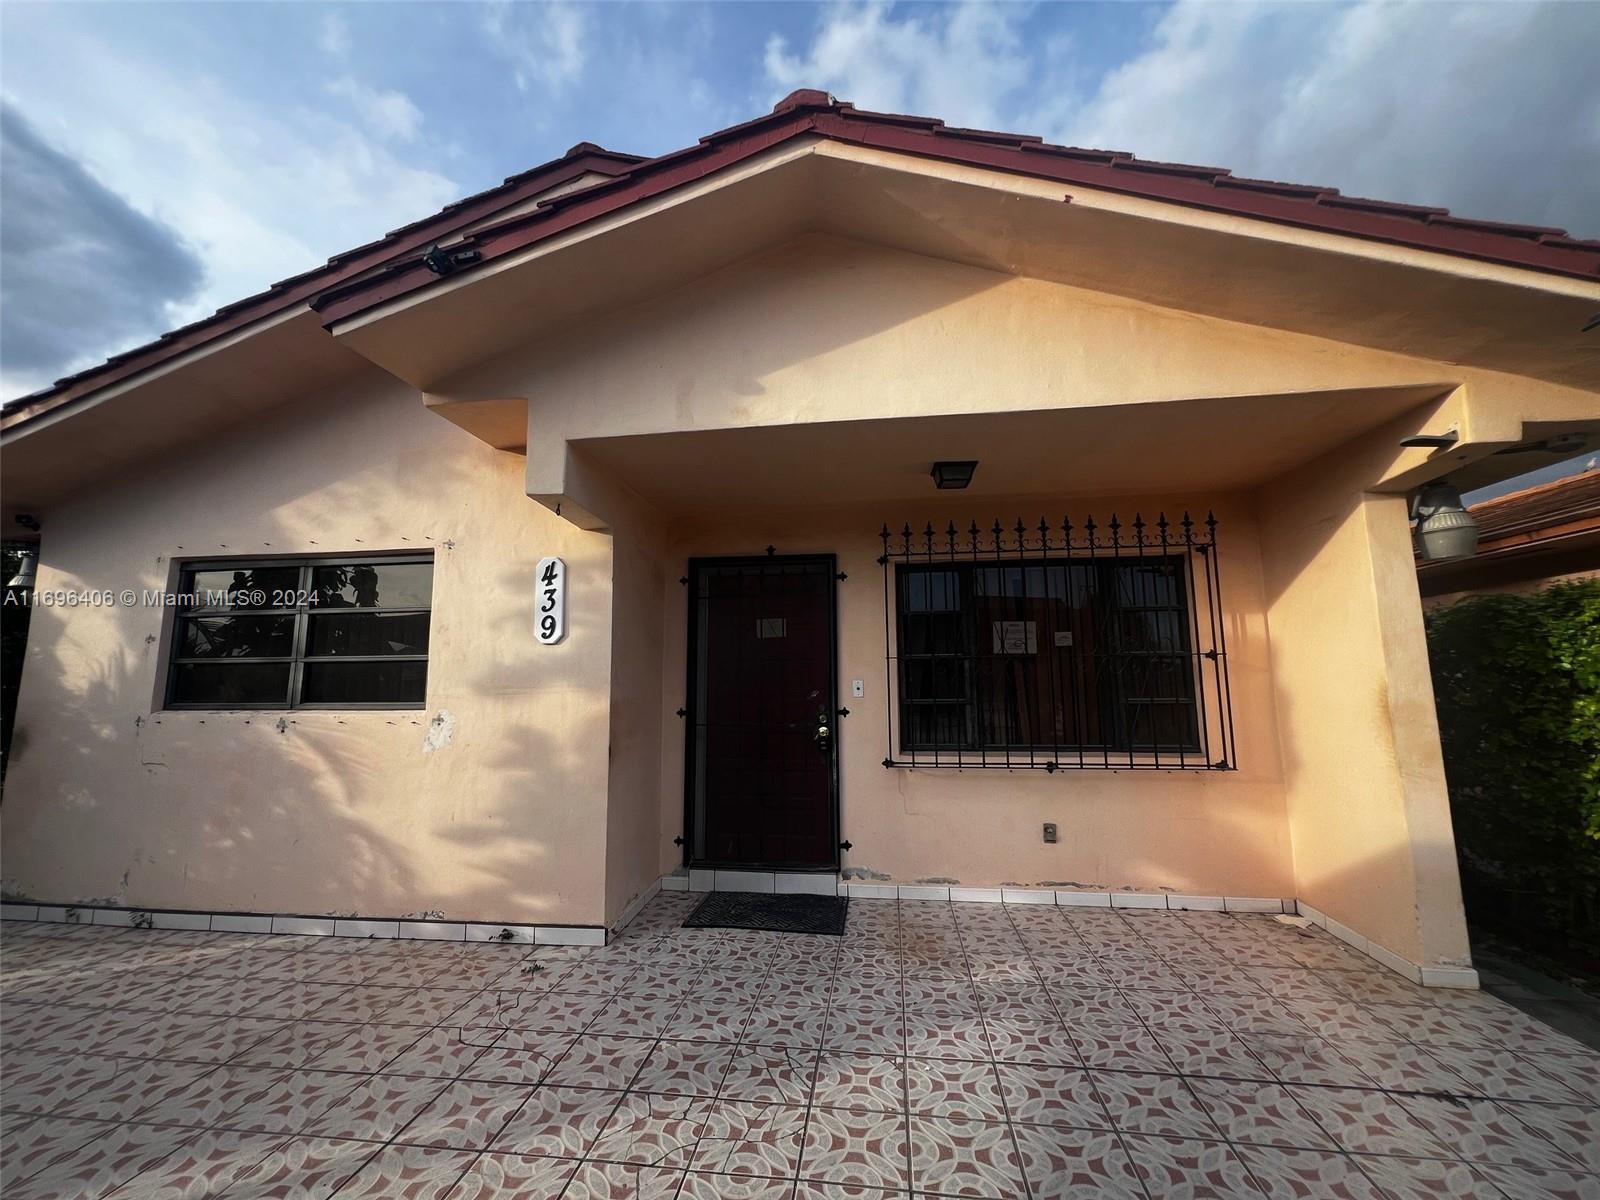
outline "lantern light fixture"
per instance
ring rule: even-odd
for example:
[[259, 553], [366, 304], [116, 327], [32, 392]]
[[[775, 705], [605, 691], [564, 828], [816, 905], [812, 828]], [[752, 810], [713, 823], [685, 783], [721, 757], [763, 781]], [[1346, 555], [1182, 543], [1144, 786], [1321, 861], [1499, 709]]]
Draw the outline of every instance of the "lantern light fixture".
[[1459, 492], [1454, 486], [1440, 479], [1422, 486], [1411, 498], [1411, 515], [1415, 523], [1413, 534], [1416, 549], [1422, 560], [1430, 562], [1469, 557], [1476, 552], [1479, 535], [1479, 525], [1466, 509]]

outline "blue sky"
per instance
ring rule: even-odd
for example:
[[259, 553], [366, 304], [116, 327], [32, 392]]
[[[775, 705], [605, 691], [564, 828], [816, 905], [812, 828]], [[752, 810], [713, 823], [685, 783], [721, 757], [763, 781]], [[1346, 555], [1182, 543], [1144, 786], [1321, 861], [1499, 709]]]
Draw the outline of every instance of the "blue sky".
[[1559, 225], [1600, 236], [1600, 4], [1170, 4], [610, 4], [460, 3], [0, 4], [0, 85], [5, 101], [0, 238], [0, 395], [14, 396], [146, 339], [587, 140], [645, 154], [665, 151], [763, 111], [794, 86], [819, 86], [862, 106], [939, 115], [954, 123], [1038, 133], [1048, 138], [1452, 208], [1467, 215]]

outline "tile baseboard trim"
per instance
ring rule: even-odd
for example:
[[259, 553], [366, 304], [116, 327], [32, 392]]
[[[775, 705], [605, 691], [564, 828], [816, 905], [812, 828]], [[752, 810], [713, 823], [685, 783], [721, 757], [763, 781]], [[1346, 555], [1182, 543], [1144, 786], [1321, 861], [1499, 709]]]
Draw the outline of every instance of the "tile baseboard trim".
[[[836, 885], [837, 895], [861, 899], [897, 899], [903, 901], [958, 903], [972, 902], [1102, 908], [1122, 910], [1166, 910], [1302, 916], [1385, 967], [1421, 986], [1475, 989], [1479, 986], [1477, 972], [1469, 967], [1422, 967], [1391, 951], [1295, 898], [1186, 895], [1167, 892], [1114, 891], [918, 884], [901, 884], [840, 878]], [[713, 891], [729, 873], [695, 870], [680, 870], [660, 877], [661, 891]], [[826, 881], [826, 875], [808, 878]]]
[[[601, 926], [545, 925], [382, 918], [343, 918], [306, 915], [147, 909], [93, 905], [64, 905], [0, 902], [0, 920], [190, 931], [438, 941], [508, 941], [521, 944], [577, 946], [604, 946], [607, 941], [607, 930]], [[659, 889], [659, 881], [635, 904], [640, 907]]]
[[655, 880], [640, 892], [630, 903], [626, 905], [617, 919], [610, 927], [611, 930], [620, 930], [630, 923], [643, 907], [665, 887], [666, 876]]
[[1423, 967], [1369, 939], [1303, 901], [1297, 903], [1298, 914], [1358, 951], [1405, 978], [1422, 986], [1474, 990], [1480, 987], [1478, 973], [1470, 967], [1453, 966]]
[[1102, 891], [1016, 887], [970, 887], [954, 885], [900, 884], [850, 880], [840, 880], [837, 894], [869, 899], [896, 899], [913, 901], [994, 903], [1130, 909], [1163, 909], [1281, 914], [1295, 912], [1295, 902], [1277, 898], [1180, 895], [1166, 892]]
[[679, 868], [660, 877], [660, 890], [697, 892], [724, 891], [737, 891], [770, 894], [844, 895], [841, 877], [834, 872], [808, 872], [758, 871], [702, 868]]

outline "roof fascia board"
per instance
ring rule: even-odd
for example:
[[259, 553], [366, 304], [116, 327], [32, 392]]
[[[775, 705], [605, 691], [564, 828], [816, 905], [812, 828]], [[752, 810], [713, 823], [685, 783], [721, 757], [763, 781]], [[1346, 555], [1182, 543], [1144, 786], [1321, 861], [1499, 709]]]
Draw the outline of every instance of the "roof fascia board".
[[[1431, 271], [1467, 281], [1486, 281], [1585, 299], [1600, 299], [1600, 283], [1334, 232], [1084, 186], [1067, 189], [1061, 181], [857, 143], [844, 143], [817, 132], [776, 146], [643, 201], [625, 205], [468, 271], [327, 322], [327, 328], [337, 336], [354, 332], [416, 306], [634, 223], [809, 155], [1035, 199], [1045, 199], [1182, 226]], [[479, 235], [496, 233], [502, 226], [492, 225], [478, 231]]]
[[[1087, 187], [1306, 228], [1327, 229], [1326, 222], [1308, 219], [1318, 209], [1305, 205], [1305, 197], [1325, 189], [1284, 185], [1263, 188], [1239, 186], [1248, 182], [1224, 175], [1233, 203], [1220, 203], [1213, 168], [1174, 167], [1101, 152], [1078, 152], [1032, 142], [1013, 144], [962, 138], [958, 132], [936, 128], [919, 129], [876, 119], [876, 115], [846, 111], [819, 112], [813, 122], [818, 131], [837, 140], [1060, 180], [1073, 187]], [[1439, 252], [1496, 262], [1505, 261], [1492, 250], [1475, 244], [1480, 237], [1499, 237], [1480, 222], [1465, 221], [1438, 210], [1434, 221], [1421, 225], [1395, 226], [1393, 217], [1366, 210], [1328, 192], [1334, 202], [1326, 205], [1343, 213], [1344, 228], [1327, 230], [1344, 237], [1413, 245], [1419, 228], [1449, 242]], [[1598, 271], [1552, 258], [1535, 270], [1586, 280], [1595, 280]], [[1524, 248], [1531, 251], [1548, 249], [1530, 240]], [[1386, 205], [1390, 211], [1417, 206]]]
[[274, 312], [223, 336], [203, 343], [176, 356], [159, 361], [139, 372], [101, 388], [83, 392], [36, 414], [31, 414], [24, 410], [0, 415], [0, 444], [9, 447], [22, 438], [97, 407], [193, 364], [222, 353], [265, 332], [305, 316], [311, 312], [309, 304], [302, 302], [289, 308]]
[[[1070, 200], [1075, 207], [1109, 211], [1162, 222], [1389, 263], [1397, 263], [1464, 279], [1491, 281], [1585, 299], [1600, 299], [1600, 280], [1590, 280], [1393, 243], [1342, 233], [1102, 189], [1089, 185], [1071, 185]], [[1036, 176], [1020, 176], [1004, 170], [928, 158], [906, 152], [820, 138], [816, 154], [928, 177], [953, 178], [947, 171], [933, 170], [928, 164], [934, 161], [960, 168], [956, 178], [965, 183], [1032, 197], [1063, 198], [1063, 183]]]
[[[324, 323], [336, 337], [359, 330], [394, 315], [492, 277], [646, 219], [768, 171], [813, 155], [824, 139], [810, 136], [787, 142], [718, 171], [705, 175], [694, 183], [673, 188], [638, 203], [624, 205], [606, 215], [578, 223], [570, 229], [538, 241], [521, 250], [491, 260], [455, 278], [441, 279], [431, 287], [406, 291], [392, 299], [358, 311], [347, 317], [333, 317]], [[479, 234], [495, 232], [492, 226]]]
[[[939, 121], [860, 112], [831, 102], [781, 106], [773, 114], [702, 139], [701, 144], [658, 158], [565, 204], [485, 230], [476, 241], [486, 262], [520, 250], [567, 227], [718, 170], [782, 142], [814, 133], [842, 143], [882, 148], [924, 158], [982, 166], [1004, 172], [1050, 179], [1071, 187], [1092, 187], [1202, 210], [1229, 213], [1250, 220], [1325, 231], [1347, 239], [1415, 246], [1452, 256], [1523, 266], [1532, 272], [1595, 282], [1595, 267], [1571, 263], [1555, 247], [1520, 240], [1532, 227], [1518, 227], [1513, 239], [1480, 223], [1449, 219], [1439, 210], [1420, 210], [1438, 217], [1434, 224], [1397, 216], [1403, 206], [1388, 205], [1386, 212], [1371, 211], [1324, 189], [1226, 179], [1229, 186], [1218, 187], [1216, 170], [1145, 162], [1126, 156], [978, 137], [944, 129]], [[408, 292], [437, 285], [414, 261], [399, 265], [381, 282], [332, 289], [315, 305], [337, 321]], [[1306, 204], [1310, 196], [1340, 200], [1325, 207]], [[1515, 241], [1519, 256], [1507, 260], [1508, 243]], [[1338, 227], [1329, 228], [1334, 212], [1340, 214]]]

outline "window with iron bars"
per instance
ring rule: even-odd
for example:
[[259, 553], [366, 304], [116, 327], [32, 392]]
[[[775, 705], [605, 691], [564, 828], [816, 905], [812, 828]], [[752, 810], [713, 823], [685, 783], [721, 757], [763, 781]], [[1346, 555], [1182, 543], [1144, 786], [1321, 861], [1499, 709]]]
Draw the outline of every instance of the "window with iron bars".
[[1234, 766], [1214, 517], [1198, 525], [1185, 514], [1181, 521], [1086, 523], [990, 529], [904, 531], [897, 537], [882, 530], [890, 744], [885, 766], [1000, 768], [1218, 769]]

